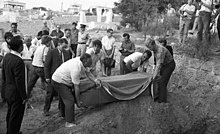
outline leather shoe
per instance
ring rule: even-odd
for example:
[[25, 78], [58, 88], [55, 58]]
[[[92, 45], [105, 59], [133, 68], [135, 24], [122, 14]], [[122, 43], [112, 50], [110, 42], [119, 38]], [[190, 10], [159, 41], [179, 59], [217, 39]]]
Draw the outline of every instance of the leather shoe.
[[66, 122], [65, 125], [66, 128], [75, 127], [77, 125], [73, 123]]

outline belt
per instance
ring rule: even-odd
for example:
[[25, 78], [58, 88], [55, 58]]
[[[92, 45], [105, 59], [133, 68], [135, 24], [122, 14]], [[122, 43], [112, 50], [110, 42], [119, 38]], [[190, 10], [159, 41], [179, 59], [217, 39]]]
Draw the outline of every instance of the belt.
[[87, 44], [85, 43], [77, 43], [80, 44]]
[[39, 68], [45, 68], [43, 67], [34, 66], [32, 67]]

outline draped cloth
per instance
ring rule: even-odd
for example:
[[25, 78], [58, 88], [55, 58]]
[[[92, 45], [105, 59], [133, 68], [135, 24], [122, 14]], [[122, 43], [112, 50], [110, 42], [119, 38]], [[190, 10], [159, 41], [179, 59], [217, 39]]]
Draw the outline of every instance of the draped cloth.
[[148, 88], [151, 82], [151, 75], [148, 73], [138, 72], [135, 72], [124, 75], [120, 75], [107, 77], [102, 77], [98, 78], [102, 81], [102, 86], [100, 87], [96, 87], [94, 83], [88, 80], [82, 80], [80, 84], [80, 95], [81, 101], [84, 103], [81, 105], [86, 106], [100, 104], [123, 100], [129, 100], [134, 99], [143, 93], [148, 91], [149, 88]]

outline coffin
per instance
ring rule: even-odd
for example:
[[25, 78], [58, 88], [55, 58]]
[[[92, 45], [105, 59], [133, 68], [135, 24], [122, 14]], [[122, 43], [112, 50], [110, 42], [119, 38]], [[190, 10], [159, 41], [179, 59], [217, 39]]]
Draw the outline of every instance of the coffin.
[[80, 84], [80, 98], [82, 102], [82, 106], [88, 106], [113, 102], [118, 101], [129, 100], [134, 99], [139, 96], [144, 94], [148, 94], [149, 92], [151, 80], [151, 75], [148, 73], [139, 72], [130, 73], [130, 74], [114, 76], [106, 77], [102, 77], [98, 78], [102, 81], [102, 86], [100, 87], [96, 87], [94, 83], [88, 80], [82, 80]]

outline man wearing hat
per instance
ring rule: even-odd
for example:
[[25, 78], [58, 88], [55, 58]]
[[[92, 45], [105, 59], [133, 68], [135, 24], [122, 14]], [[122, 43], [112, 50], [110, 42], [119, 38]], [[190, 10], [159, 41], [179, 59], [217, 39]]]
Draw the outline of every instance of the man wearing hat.
[[77, 49], [76, 56], [80, 56], [84, 54], [86, 52], [86, 48], [88, 47], [91, 42], [91, 40], [88, 32], [85, 31], [86, 25], [84, 24], [80, 24], [80, 30], [78, 36], [78, 44]]
[[76, 28], [77, 24], [78, 23], [74, 22], [72, 24], [71, 30], [71, 34], [70, 39], [71, 47], [74, 53], [76, 54], [76, 52], [78, 44], [78, 38], [79, 30]]
[[58, 23], [56, 26], [56, 29], [52, 31], [50, 35], [52, 37], [61, 38], [65, 35], [64, 34], [61, 30], [61, 27]]

